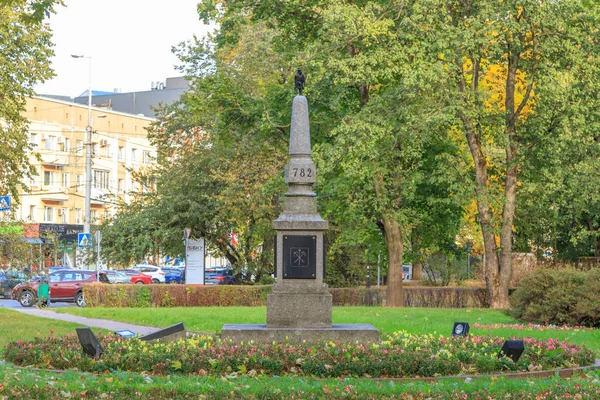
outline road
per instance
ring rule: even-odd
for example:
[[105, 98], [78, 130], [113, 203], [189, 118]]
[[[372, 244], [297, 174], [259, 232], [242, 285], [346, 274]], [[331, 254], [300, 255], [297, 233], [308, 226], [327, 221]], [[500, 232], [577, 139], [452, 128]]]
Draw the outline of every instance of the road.
[[[16, 309], [23, 308], [19, 303], [19, 302], [15, 300], [5, 299], [0, 299], [0, 308], [4, 307], [5, 308], [12, 308]], [[77, 307], [75, 304], [71, 303], [58, 302], [56, 303], [51, 303], [51, 308], [60, 308]]]

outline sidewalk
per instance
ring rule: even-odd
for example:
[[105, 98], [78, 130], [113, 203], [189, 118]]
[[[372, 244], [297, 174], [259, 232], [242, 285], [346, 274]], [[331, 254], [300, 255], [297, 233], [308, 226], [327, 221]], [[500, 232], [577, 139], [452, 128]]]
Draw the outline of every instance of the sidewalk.
[[77, 323], [85, 326], [104, 329], [111, 332], [122, 330], [129, 330], [135, 333], [142, 335], [153, 333], [161, 329], [161, 328], [137, 325], [108, 320], [92, 318], [82, 317], [64, 313], [57, 313], [53, 310], [49, 309], [25, 308], [11, 308], [13, 310], [34, 316]]

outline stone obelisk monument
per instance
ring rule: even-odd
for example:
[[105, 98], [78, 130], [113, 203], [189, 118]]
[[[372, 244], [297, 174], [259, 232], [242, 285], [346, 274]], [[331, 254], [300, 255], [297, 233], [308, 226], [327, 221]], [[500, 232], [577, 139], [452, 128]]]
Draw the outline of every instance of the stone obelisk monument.
[[324, 281], [325, 269], [325, 248], [324, 233], [328, 228], [328, 222], [321, 218], [317, 210], [317, 198], [312, 188], [316, 180], [316, 168], [311, 159], [311, 148], [307, 98], [302, 95], [305, 77], [299, 68], [295, 83], [300, 94], [293, 98], [289, 151], [290, 160], [286, 167], [285, 176], [288, 190], [284, 197], [282, 214], [271, 224], [276, 231], [275, 248], [275, 262], [276, 282], [267, 298], [267, 312], [266, 325], [230, 324], [223, 325], [222, 337], [238, 341], [246, 341], [253, 340], [259, 343], [270, 343], [274, 341], [316, 342], [323, 340], [374, 342], [378, 340], [378, 332], [373, 326], [364, 324], [332, 325], [332, 297]]
[[286, 167], [285, 179], [289, 187], [283, 202], [283, 210], [279, 217], [271, 223], [276, 232], [275, 248], [276, 256], [276, 273], [277, 281], [267, 299], [267, 327], [277, 327], [332, 328], [332, 297], [323, 281], [325, 257], [324, 231], [328, 229], [328, 222], [322, 219], [317, 210], [317, 198], [311, 187], [316, 181], [316, 168], [310, 159], [311, 149], [307, 98], [299, 94], [293, 99], [289, 150], [290, 160]]

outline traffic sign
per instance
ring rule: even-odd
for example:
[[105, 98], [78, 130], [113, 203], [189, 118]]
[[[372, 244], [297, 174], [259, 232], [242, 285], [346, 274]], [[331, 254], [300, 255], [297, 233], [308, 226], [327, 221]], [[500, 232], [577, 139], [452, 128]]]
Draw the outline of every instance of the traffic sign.
[[91, 235], [90, 233], [78, 233], [78, 247], [81, 248], [88, 248], [92, 246]]
[[8, 196], [4, 196], [0, 197], [0, 211], [9, 211], [11, 208], [10, 196], [6, 195]]

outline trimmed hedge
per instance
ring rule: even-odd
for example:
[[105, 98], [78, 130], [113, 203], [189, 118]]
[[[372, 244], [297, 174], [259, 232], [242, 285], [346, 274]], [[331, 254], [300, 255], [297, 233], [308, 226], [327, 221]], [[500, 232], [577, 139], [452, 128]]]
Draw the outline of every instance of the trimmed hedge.
[[87, 306], [92, 307], [158, 307], [213, 306], [258, 306], [266, 304], [266, 295], [271, 292], [271, 287], [267, 285], [261, 286], [239, 286], [227, 285], [219, 286], [171, 285], [120, 285], [98, 284], [84, 284], [84, 292]]
[[[271, 285], [241, 286], [230, 285], [216, 286], [174, 285], [112, 285], [95, 283], [83, 285], [87, 306], [92, 307], [187, 307], [210, 306], [265, 306], [267, 297], [271, 290]], [[462, 308], [468, 307], [483, 308], [489, 307], [486, 289], [478, 288], [456, 288], [404, 287], [405, 306], [418, 307]], [[329, 288], [332, 295], [332, 302], [334, 306], [380, 306], [385, 304], [386, 294], [386, 289], [368, 288]]]
[[510, 298], [511, 304], [510, 315], [519, 320], [533, 323], [577, 326], [600, 327], [600, 270], [594, 269], [588, 272], [579, 271], [568, 268], [563, 270], [539, 269], [533, 273], [526, 275], [521, 281], [521, 285]]

